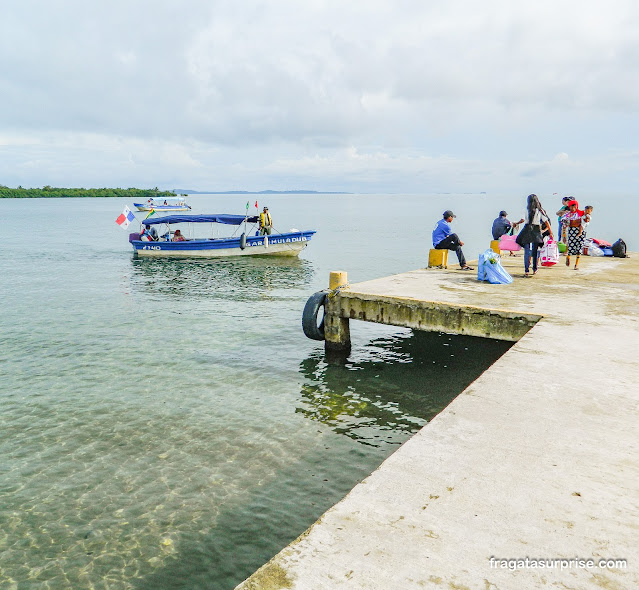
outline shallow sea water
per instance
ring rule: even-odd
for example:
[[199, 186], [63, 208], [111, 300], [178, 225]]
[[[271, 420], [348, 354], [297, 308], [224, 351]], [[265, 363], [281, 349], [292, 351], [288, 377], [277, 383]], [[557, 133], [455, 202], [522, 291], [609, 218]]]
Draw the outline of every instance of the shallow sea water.
[[[132, 256], [125, 232], [113, 222], [127, 201], [120, 199], [0, 200], [0, 230], [4, 236], [0, 264], [4, 307], [0, 336], [0, 585], [9, 589], [231, 589], [302, 532], [437, 413], [507, 349], [509, 344], [352, 322], [353, 353], [345, 362], [328, 363], [321, 344], [304, 338], [300, 314], [308, 295], [326, 286], [330, 270], [347, 270], [352, 283], [425, 266], [431, 227], [444, 207], [478, 207], [474, 196], [419, 197], [344, 195], [308, 196], [281, 195], [258, 200], [269, 205], [278, 229], [313, 228], [319, 232], [299, 259], [240, 259], [211, 261], [138, 260]], [[243, 212], [246, 196], [191, 196], [194, 213]], [[484, 239], [468, 224], [469, 259]]]

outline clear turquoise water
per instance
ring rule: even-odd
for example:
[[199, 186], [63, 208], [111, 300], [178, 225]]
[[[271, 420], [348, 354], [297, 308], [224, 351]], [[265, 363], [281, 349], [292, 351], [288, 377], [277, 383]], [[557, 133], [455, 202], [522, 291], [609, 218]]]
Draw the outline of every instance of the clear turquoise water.
[[[0, 587], [14, 589], [74, 588], [161, 589], [232, 588], [297, 536], [442, 408], [508, 348], [506, 344], [352, 322], [353, 353], [345, 363], [327, 364], [322, 344], [305, 339], [299, 322], [308, 295], [326, 286], [330, 270], [347, 270], [353, 282], [424, 267], [432, 226], [444, 207], [470, 211], [464, 230], [470, 259], [483, 249], [485, 228], [478, 229], [477, 212], [485, 213], [477, 196], [330, 196], [258, 196], [271, 209], [277, 229], [312, 228], [319, 231], [300, 259], [189, 261], [134, 260], [126, 235], [113, 221], [127, 202], [120, 199], [0, 200], [2, 303], [0, 343]], [[192, 196], [194, 212], [244, 212], [246, 196]]]

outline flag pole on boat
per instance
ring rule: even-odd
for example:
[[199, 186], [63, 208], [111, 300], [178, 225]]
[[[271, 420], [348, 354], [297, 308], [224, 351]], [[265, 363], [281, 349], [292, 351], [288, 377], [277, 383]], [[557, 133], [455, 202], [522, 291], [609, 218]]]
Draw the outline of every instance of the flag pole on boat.
[[243, 250], [246, 248], [246, 237], [247, 225], [248, 215], [249, 205], [249, 201], [247, 201], [246, 206], [246, 211], [244, 221], [244, 230], [240, 237], [240, 249]]

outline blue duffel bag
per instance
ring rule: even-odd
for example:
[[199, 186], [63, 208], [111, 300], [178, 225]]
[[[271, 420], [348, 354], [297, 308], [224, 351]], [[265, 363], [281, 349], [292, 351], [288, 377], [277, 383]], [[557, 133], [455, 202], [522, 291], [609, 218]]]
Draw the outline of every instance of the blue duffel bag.
[[513, 282], [513, 279], [501, 264], [501, 258], [499, 254], [495, 253], [492, 249], [488, 249], [484, 253], [479, 255], [478, 260], [478, 280], [486, 280], [492, 284], [509, 284]]

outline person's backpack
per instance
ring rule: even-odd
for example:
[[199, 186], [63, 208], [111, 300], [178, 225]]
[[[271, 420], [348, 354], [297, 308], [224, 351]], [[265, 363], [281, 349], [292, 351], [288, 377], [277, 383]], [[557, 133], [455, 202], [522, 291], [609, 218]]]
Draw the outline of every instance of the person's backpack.
[[616, 257], [623, 258], [627, 257], [627, 248], [625, 243], [620, 237], [612, 246], [613, 256]]

